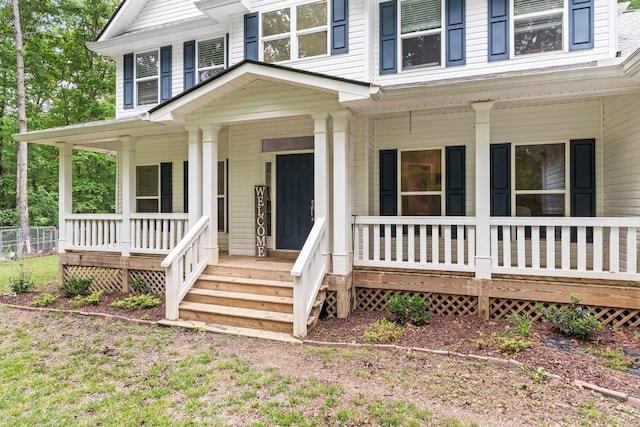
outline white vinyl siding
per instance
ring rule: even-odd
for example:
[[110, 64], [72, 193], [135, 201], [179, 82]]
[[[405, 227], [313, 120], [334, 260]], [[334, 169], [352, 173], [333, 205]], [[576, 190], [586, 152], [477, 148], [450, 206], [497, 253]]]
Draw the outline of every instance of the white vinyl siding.
[[[255, 185], [262, 184], [263, 180], [262, 158], [260, 154], [262, 139], [313, 135], [313, 121], [309, 118], [287, 118], [289, 119], [264, 121], [257, 123], [250, 123], [230, 127], [229, 133], [231, 149], [229, 155], [230, 184], [229, 191], [230, 214], [229, 219], [229, 233], [230, 239], [229, 248], [230, 254], [251, 256], [255, 255], [255, 203], [253, 189]], [[275, 219], [276, 195], [272, 187], [271, 191], [272, 205], [272, 215]], [[275, 235], [274, 229], [271, 235]]]
[[204, 17], [204, 14], [199, 11], [192, 0], [173, 0], [169, 1], [163, 0], [149, 0], [133, 22], [128, 31], [131, 31], [173, 23], [185, 20]]
[[[475, 215], [475, 189], [474, 185], [475, 169], [475, 117], [472, 111], [460, 111], [448, 113], [414, 113], [392, 118], [376, 118], [374, 122], [375, 144], [375, 157], [374, 164], [375, 172], [372, 176], [373, 197], [375, 201], [373, 215], [379, 215], [379, 150], [392, 149], [404, 150], [443, 149], [447, 146], [466, 146], [466, 215]], [[442, 185], [445, 186], [444, 171]]]

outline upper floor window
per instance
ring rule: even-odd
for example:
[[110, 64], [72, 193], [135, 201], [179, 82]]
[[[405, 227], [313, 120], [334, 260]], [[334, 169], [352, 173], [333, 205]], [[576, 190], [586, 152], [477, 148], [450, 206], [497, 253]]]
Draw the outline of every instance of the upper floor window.
[[197, 72], [198, 76], [198, 81], [203, 81], [223, 71], [225, 66], [225, 38], [223, 37], [201, 41], [197, 42], [197, 55], [198, 59], [197, 64], [198, 68]]
[[286, 61], [327, 54], [328, 50], [328, 19], [327, 0], [322, 0], [276, 10], [262, 14], [262, 39], [263, 61], [269, 63]]
[[401, 2], [400, 29], [402, 64], [403, 69], [421, 66], [441, 65], [442, 23], [442, 0], [406, 0]]
[[564, 0], [513, 0], [514, 20], [514, 51], [515, 55], [519, 55], [559, 50], [563, 50], [563, 28]]
[[152, 51], [136, 54], [135, 59], [135, 74], [136, 82], [137, 104], [140, 106], [158, 103], [159, 83], [159, 50]]

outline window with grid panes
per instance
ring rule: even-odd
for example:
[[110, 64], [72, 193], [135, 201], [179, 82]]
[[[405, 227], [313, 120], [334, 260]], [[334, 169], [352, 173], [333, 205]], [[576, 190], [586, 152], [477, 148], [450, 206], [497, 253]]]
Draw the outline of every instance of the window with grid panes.
[[261, 14], [263, 58], [264, 62], [272, 63], [323, 55], [328, 53], [328, 16], [327, 1], [323, 0], [300, 4], [296, 6], [284, 8]]
[[430, 149], [428, 150], [400, 151], [400, 181], [401, 215], [406, 216], [440, 216], [442, 212], [442, 193], [443, 189], [442, 182], [442, 149]]
[[226, 227], [226, 211], [227, 213], [226, 203], [227, 199], [226, 194], [226, 161], [218, 161], [218, 188], [217, 192], [218, 202], [218, 231], [225, 232], [227, 228]]
[[136, 167], [136, 212], [147, 213], [155, 213], [159, 212], [160, 186], [160, 180], [159, 165], [142, 165]]

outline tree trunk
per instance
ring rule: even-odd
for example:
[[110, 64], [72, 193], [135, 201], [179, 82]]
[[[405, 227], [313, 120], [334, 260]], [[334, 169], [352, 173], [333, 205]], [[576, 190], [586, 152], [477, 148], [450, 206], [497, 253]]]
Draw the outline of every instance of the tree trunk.
[[[17, 166], [17, 201], [20, 225], [19, 225], [22, 230], [23, 240], [20, 242], [22, 247], [18, 248], [17, 255], [21, 255], [23, 251], [30, 252], [28, 206], [27, 181], [27, 143], [23, 141], [18, 141]], [[22, 134], [27, 132], [25, 87], [25, 76], [23, 50], [23, 42], [19, 0], [11, 0], [14, 22], [14, 29], [17, 64], [17, 85], [18, 107], [18, 132]]]

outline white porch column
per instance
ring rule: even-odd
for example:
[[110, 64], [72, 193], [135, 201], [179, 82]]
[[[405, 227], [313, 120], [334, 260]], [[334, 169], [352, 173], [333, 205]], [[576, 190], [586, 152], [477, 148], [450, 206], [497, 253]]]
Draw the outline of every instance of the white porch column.
[[69, 240], [71, 236], [67, 234], [66, 216], [72, 213], [72, 159], [73, 145], [64, 143], [59, 146], [59, 212], [58, 253], [64, 253]]
[[191, 229], [202, 216], [203, 208], [203, 200], [200, 196], [203, 192], [203, 159], [201, 134], [199, 127], [188, 127], [188, 187], [183, 190], [189, 192], [188, 203], [188, 208], [189, 228]]
[[334, 274], [345, 276], [351, 272], [351, 263], [352, 247], [351, 236], [352, 196], [351, 188], [352, 184], [351, 173], [351, 165], [352, 159], [350, 135], [350, 120], [351, 114], [345, 110], [331, 114], [333, 118], [333, 270]]
[[476, 227], [476, 278], [483, 279], [491, 279], [490, 215], [490, 145], [491, 141], [490, 128], [490, 111], [495, 103], [491, 102], [479, 102], [471, 104], [476, 114], [475, 129], [476, 135], [475, 139], [476, 159], [475, 169]]
[[[313, 115], [314, 123], [314, 196], [315, 218], [326, 218], [329, 231], [331, 223], [330, 219], [329, 176], [330, 172], [329, 157], [329, 145], [327, 136], [328, 118], [326, 114]], [[321, 250], [322, 254], [328, 257], [330, 253], [329, 247], [325, 244]]]
[[131, 137], [120, 137], [121, 144], [122, 188], [122, 222], [120, 234], [121, 238], [121, 256], [130, 256], [130, 251], [133, 246], [131, 230], [131, 213], [136, 212], [136, 139]]
[[[205, 249], [208, 253], [209, 264], [217, 264], [219, 256], [218, 235], [218, 200], [217, 196], [218, 186], [218, 133], [222, 126], [216, 125], [210, 125], [202, 128], [202, 192], [200, 193], [202, 198], [202, 213], [210, 218], [209, 229], [206, 239]], [[194, 194], [196, 198], [199, 194]]]

